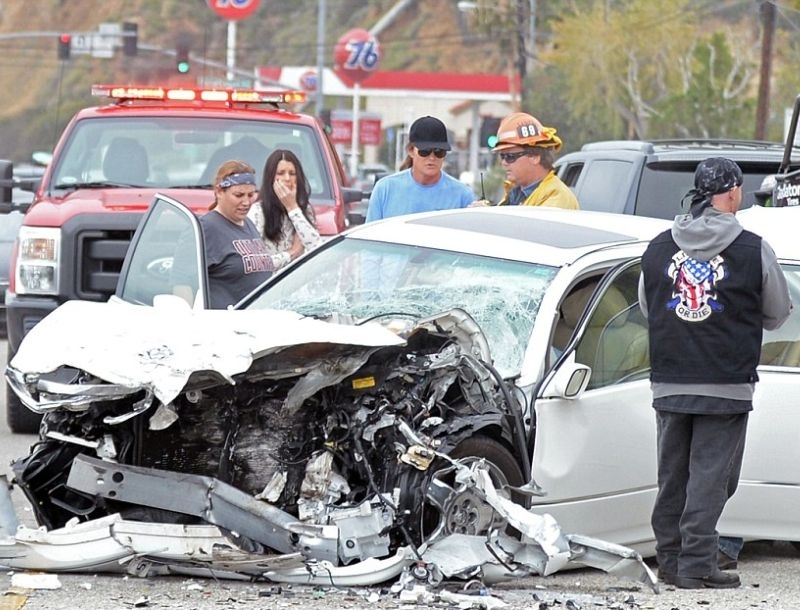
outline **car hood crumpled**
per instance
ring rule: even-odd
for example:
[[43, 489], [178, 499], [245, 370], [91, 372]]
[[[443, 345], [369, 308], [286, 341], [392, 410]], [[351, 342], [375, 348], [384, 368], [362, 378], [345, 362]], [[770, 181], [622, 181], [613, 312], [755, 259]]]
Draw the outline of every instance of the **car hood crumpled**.
[[290, 346], [306, 344], [333, 344], [375, 347], [404, 344], [403, 339], [376, 323], [356, 326], [331, 323], [304, 317], [294, 312], [273, 310], [191, 310], [169, 299], [152, 307], [119, 302], [114, 305], [76, 300], [65, 303], [34, 327], [26, 337], [9, 366], [23, 374], [39, 374], [51, 372], [62, 366], [74, 367], [101, 378], [110, 383], [132, 388], [148, 387], [163, 404], [169, 404], [183, 389], [192, 373], [200, 371], [213, 371], [229, 380], [235, 375], [247, 371], [254, 359]]
[[[488, 347], [477, 324], [464, 311], [443, 312], [398, 335], [377, 323], [345, 325], [305, 318], [293, 312], [266, 310], [196, 311], [169, 297], [150, 307], [114, 303], [67, 302], [30, 331], [6, 374], [31, 401], [49, 400], [40, 441], [26, 458], [14, 462], [15, 481], [32, 500], [43, 490], [37, 516], [58, 526], [33, 528], [18, 524], [5, 478], [0, 476], [0, 567], [54, 571], [109, 570], [138, 575], [185, 574], [236, 578], [261, 577], [275, 582], [372, 586], [397, 577], [398, 592], [438, 587], [443, 579], [480, 577], [489, 583], [530, 574], [547, 575], [569, 567], [592, 567], [657, 588], [656, 578], [637, 552], [593, 538], [562, 533], [555, 520], [511, 499], [509, 480], [494, 482], [484, 451], [458, 458], [453, 448], [463, 437], [507, 423], [502, 416], [515, 405], [500, 376], [490, 375]], [[130, 422], [149, 409], [152, 395], [162, 403], [147, 426]], [[127, 460], [123, 449], [135, 434], [145, 459]], [[485, 532], [455, 523], [463, 514], [487, 520]], [[56, 373], [64, 367], [82, 371], [65, 383]], [[188, 516], [189, 526], [161, 521], [173, 514]], [[364, 374], [344, 389], [335, 386], [355, 371]], [[319, 452], [296, 450], [321, 439], [326, 446]], [[413, 546], [407, 523], [417, 528], [419, 546]], [[418, 505], [427, 507], [414, 524], [409, 516]], [[83, 398], [81, 413], [72, 412], [71, 399]], [[294, 421], [300, 404], [306, 417], [326, 416]], [[351, 496], [350, 480], [365, 489]], [[330, 396], [317, 394], [322, 387], [335, 387]], [[161, 423], [173, 401], [173, 419]], [[391, 538], [392, 528], [405, 533], [405, 538]], [[373, 390], [358, 393], [368, 379]], [[107, 409], [110, 396], [122, 403]]]

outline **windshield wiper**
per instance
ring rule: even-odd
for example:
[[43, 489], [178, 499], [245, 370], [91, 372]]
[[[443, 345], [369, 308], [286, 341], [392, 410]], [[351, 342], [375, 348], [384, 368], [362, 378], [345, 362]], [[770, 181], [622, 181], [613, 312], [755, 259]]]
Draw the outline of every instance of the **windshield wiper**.
[[118, 182], [104, 181], [80, 182], [59, 183], [54, 186], [53, 189], [58, 190], [71, 190], [101, 188], [144, 188], [144, 185], [138, 185]]

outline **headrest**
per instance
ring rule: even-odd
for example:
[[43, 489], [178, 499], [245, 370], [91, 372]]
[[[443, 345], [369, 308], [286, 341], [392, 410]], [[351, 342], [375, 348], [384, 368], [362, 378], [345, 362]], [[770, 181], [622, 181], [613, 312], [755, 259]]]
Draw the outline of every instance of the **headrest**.
[[593, 282], [571, 292], [564, 300], [561, 305], [561, 310], [563, 321], [571, 328], [575, 328], [596, 285], [597, 284]]
[[628, 301], [620, 291], [615, 286], [610, 286], [606, 291], [592, 316], [591, 322], [591, 326], [596, 327], [604, 327], [611, 322], [615, 326], [619, 326], [625, 323], [627, 319], [629, 310], [629, 305]]

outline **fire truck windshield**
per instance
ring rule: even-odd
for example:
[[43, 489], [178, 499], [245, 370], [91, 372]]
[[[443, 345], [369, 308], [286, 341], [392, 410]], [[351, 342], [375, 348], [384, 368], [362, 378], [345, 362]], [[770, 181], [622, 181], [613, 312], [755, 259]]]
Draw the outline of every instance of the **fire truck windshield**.
[[50, 177], [49, 190], [54, 193], [81, 188], [127, 187], [164, 189], [175, 188], [210, 188], [218, 166], [226, 160], [240, 159], [249, 163], [256, 169], [259, 180], [266, 158], [272, 150], [279, 148], [290, 149], [298, 155], [309, 180], [313, 197], [323, 199], [332, 197], [332, 190], [317, 134], [308, 126], [286, 121], [245, 120], [206, 117], [144, 116], [87, 117], [77, 123], [59, 156]]

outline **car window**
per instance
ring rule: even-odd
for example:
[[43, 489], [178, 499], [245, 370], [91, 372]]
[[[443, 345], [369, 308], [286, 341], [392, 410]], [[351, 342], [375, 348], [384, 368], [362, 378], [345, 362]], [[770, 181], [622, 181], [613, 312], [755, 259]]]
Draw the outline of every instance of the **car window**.
[[[681, 203], [694, 184], [694, 174], [698, 161], [688, 161], [682, 163], [668, 162], [647, 164], [643, 171], [637, 193], [636, 214], [656, 218], [672, 219], [677, 215], [688, 212], [688, 208]], [[767, 163], [759, 164], [740, 162], [744, 177], [742, 188], [742, 209], [746, 209], [756, 203], [755, 192], [759, 190], [763, 179], [774, 170], [772, 165]]]
[[638, 305], [638, 283], [640, 268], [638, 263], [628, 267], [602, 288], [602, 292], [589, 318], [588, 323], [576, 347], [576, 361], [591, 367], [592, 372], [587, 389], [593, 389], [631, 380], [646, 378], [649, 373], [649, 355], [647, 323]]
[[191, 306], [198, 297], [200, 303], [204, 303], [205, 293], [203, 247], [202, 234], [198, 223], [192, 212], [183, 206], [160, 195], [154, 201], [139, 227], [129, 248], [119, 280], [116, 295], [126, 301], [137, 304], [152, 305], [155, 296], [162, 294], [175, 294], [184, 298]]
[[785, 367], [800, 367], [800, 309], [798, 305], [800, 301], [800, 265], [784, 264], [782, 268], [788, 284], [791, 299], [795, 306], [789, 318], [780, 328], [770, 331], [764, 331], [760, 364]]
[[376, 242], [347, 238], [332, 243], [288, 270], [251, 302], [245, 308], [272, 308], [293, 310], [305, 315], [351, 323], [359, 323], [386, 316], [427, 317], [456, 307], [466, 310], [481, 327], [489, 343], [495, 366], [503, 376], [518, 374], [527, 347], [542, 297], [557, 271], [554, 267], [429, 248]]
[[[640, 264], [627, 269], [606, 286], [576, 347], [576, 360], [591, 367], [592, 373], [587, 389], [599, 388], [626, 381], [646, 378], [649, 374], [649, 341], [647, 331], [647, 322], [638, 305], [638, 280]], [[800, 367], [800, 310], [796, 306], [787, 321], [777, 330], [764, 331], [760, 364], [764, 366]], [[561, 320], [572, 320], [572, 325], [567, 335], [562, 338], [562, 343], [566, 343], [594, 289], [593, 282], [587, 285], [581, 285], [563, 300]], [[800, 265], [784, 264], [783, 268], [793, 304], [800, 302]], [[577, 304], [573, 307], [567, 306], [573, 301]], [[554, 343], [558, 341], [558, 326]]]
[[578, 162], [576, 163], [568, 163], [556, 168], [558, 169], [558, 174], [562, 181], [574, 191], [579, 177], [584, 167], [584, 162]]
[[633, 169], [633, 163], [627, 160], [597, 159], [584, 168], [584, 174], [578, 196], [581, 209], [587, 210], [619, 213], [624, 211], [630, 186]]

